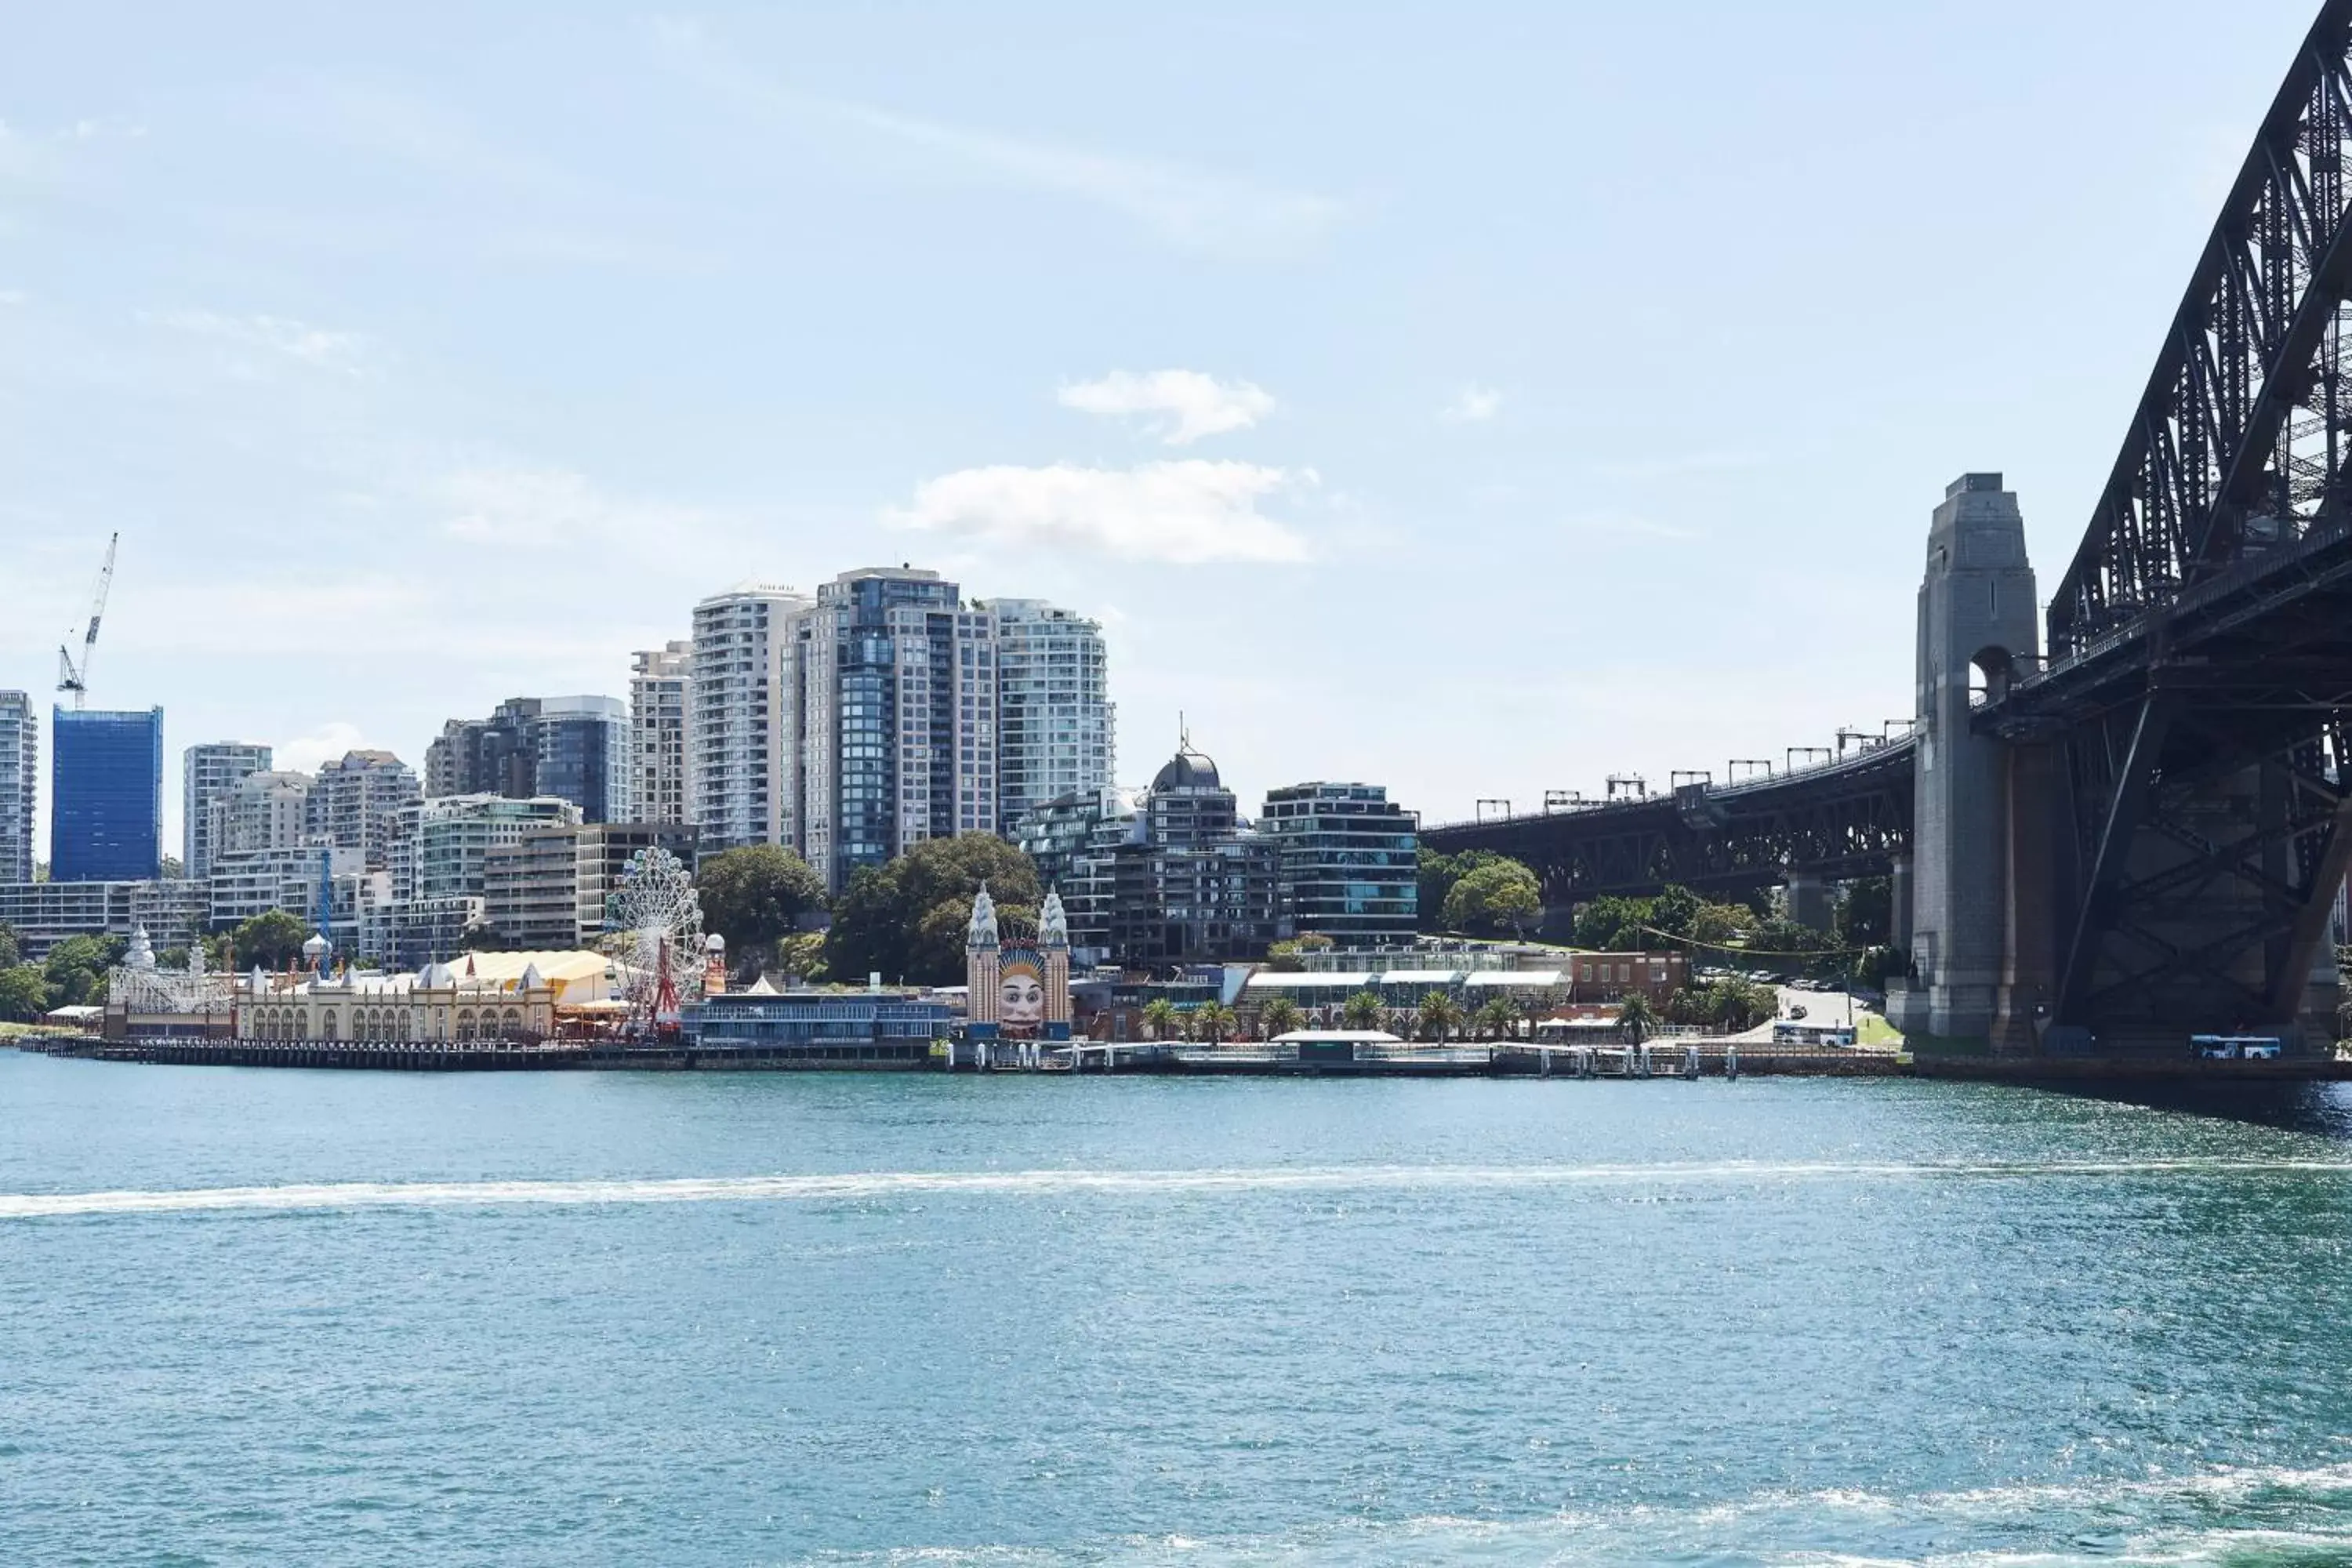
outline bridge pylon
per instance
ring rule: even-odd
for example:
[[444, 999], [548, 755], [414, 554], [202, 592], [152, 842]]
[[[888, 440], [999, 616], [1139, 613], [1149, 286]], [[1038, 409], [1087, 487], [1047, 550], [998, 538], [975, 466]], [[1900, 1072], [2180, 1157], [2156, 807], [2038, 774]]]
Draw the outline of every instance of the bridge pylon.
[[[2032, 1002], [2020, 1010], [2001, 1006], [2005, 971], [2013, 991], [2036, 986], [2047, 958], [2030, 954], [2021, 974], [2008, 951], [2011, 919], [2011, 790], [2039, 778], [2021, 776], [2000, 739], [1972, 731], [1974, 703], [2000, 700], [2011, 678], [2038, 660], [2037, 597], [2018, 500], [1997, 473], [1970, 473], [1953, 482], [1933, 516], [1917, 607], [1915, 825], [1910, 871], [1910, 973], [1889, 993], [1891, 1020], [1907, 1034], [1972, 1040], [1992, 1037], [1997, 1013], [2030, 1016]], [[2031, 816], [2047, 813], [2043, 801], [2024, 804]]]

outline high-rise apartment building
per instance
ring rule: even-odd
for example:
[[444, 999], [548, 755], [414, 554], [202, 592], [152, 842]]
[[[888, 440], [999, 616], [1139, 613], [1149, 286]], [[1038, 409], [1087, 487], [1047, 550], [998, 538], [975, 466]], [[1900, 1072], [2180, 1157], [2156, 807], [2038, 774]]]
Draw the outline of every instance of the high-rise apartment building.
[[427, 751], [425, 794], [432, 797], [488, 794], [517, 800], [552, 795], [574, 803], [591, 821], [626, 820], [629, 814], [628, 721], [626, 708], [616, 699], [599, 696], [509, 699], [482, 721], [451, 720]]
[[801, 618], [794, 653], [800, 674], [797, 731], [803, 855], [835, 889], [843, 888], [859, 867], [882, 864], [926, 839], [998, 828], [996, 625], [992, 612], [962, 605], [958, 585], [925, 570], [871, 568], [845, 573], [819, 588], [815, 608]]
[[1325, 935], [1341, 949], [1411, 945], [1418, 926], [1418, 816], [1388, 800], [1384, 786], [1317, 781], [1270, 791], [1258, 830], [1279, 848], [1279, 894], [1293, 931]]
[[589, 823], [624, 823], [632, 820], [629, 714], [624, 702], [608, 696], [580, 695], [544, 698], [529, 729], [535, 764], [535, 795], [572, 801]]
[[1279, 855], [1273, 842], [1240, 822], [1235, 794], [1223, 784], [1214, 762], [1192, 749], [1187, 742], [1155, 777], [1129, 833], [1113, 852], [1109, 948], [1120, 964], [1149, 968], [1259, 957], [1271, 942], [1290, 933], [1277, 889]]
[[34, 837], [39, 763], [39, 738], [37, 711], [28, 693], [21, 690], [0, 690], [0, 885], [31, 882], [36, 857]]
[[687, 802], [689, 820], [700, 828], [705, 850], [757, 843], [803, 844], [805, 832], [797, 814], [799, 754], [787, 739], [798, 732], [798, 672], [791, 668], [793, 624], [811, 605], [805, 596], [786, 586], [747, 582], [701, 601], [694, 609], [688, 729]]
[[661, 649], [639, 651], [633, 656], [630, 698], [630, 764], [633, 817], [641, 824], [683, 824], [689, 821], [688, 742], [693, 647], [692, 641], [672, 641]]
[[143, 711], [52, 710], [51, 879], [58, 881], [152, 880], [159, 874], [163, 756], [163, 709]]
[[273, 752], [268, 745], [237, 742], [215, 742], [188, 747], [184, 752], [183, 781], [183, 876], [198, 881], [209, 876], [215, 847], [213, 838], [212, 808], [239, 781], [254, 773], [271, 770]]
[[1008, 834], [1048, 804], [1067, 795], [1097, 794], [1112, 784], [1115, 751], [1114, 710], [1108, 694], [1106, 649], [1099, 623], [1037, 600], [997, 599], [987, 605], [995, 616], [999, 829]]
[[431, 797], [488, 794], [511, 798], [528, 798], [537, 792], [537, 761], [530, 726], [541, 709], [537, 699], [514, 698], [499, 704], [487, 720], [450, 720], [426, 751], [424, 794]]
[[486, 858], [483, 892], [485, 921], [518, 948], [572, 949], [589, 945], [605, 930], [608, 899], [620, 889], [633, 857], [647, 848], [661, 847], [690, 866], [696, 858], [696, 830], [677, 824], [586, 825], [532, 827], [512, 842], [491, 847]]
[[258, 852], [299, 849], [308, 840], [312, 779], [300, 772], [268, 771], [245, 774], [207, 805], [208, 875], [226, 858]]
[[321, 766], [310, 791], [308, 832], [313, 842], [360, 851], [365, 871], [381, 871], [388, 868], [391, 837], [397, 812], [422, 798], [421, 784], [415, 772], [389, 751], [354, 750]]

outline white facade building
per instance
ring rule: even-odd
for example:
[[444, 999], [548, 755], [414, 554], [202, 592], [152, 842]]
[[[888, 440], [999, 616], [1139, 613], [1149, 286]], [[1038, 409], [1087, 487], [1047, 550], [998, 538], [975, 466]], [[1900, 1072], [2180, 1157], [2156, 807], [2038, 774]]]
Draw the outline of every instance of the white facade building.
[[31, 882], [35, 859], [34, 826], [39, 772], [39, 732], [37, 713], [27, 692], [0, 689], [0, 884]]
[[650, 824], [684, 824], [692, 820], [688, 800], [688, 731], [694, 644], [688, 640], [669, 642], [664, 648], [640, 651], [633, 655], [630, 696], [630, 763], [634, 821]]
[[310, 776], [298, 772], [268, 771], [250, 773], [237, 779], [208, 804], [207, 869], [230, 856], [300, 847], [309, 842]]
[[1115, 763], [1115, 711], [1108, 692], [1106, 647], [1099, 623], [1037, 600], [998, 599], [988, 604], [996, 622], [998, 829], [1009, 834], [1049, 803], [1066, 796], [1097, 794], [1111, 785]]
[[389, 751], [354, 750], [321, 766], [310, 791], [308, 825], [310, 841], [361, 851], [366, 869], [382, 870], [388, 868], [391, 838], [398, 810], [422, 798], [422, 784], [415, 772]]
[[798, 731], [796, 671], [788, 671], [793, 619], [811, 606], [807, 597], [784, 585], [747, 583], [705, 599], [694, 608], [688, 744], [688, 809], [709, 850], [755, 843], [800, 844], [803, 834], [795, 808], [799, 796], [796, 752], [786, 741]]
[[237, 742], [217, 742], [191, 746], [183, 752], [183, 876], [199, 881], [209, 876], [215, 852], [213, 806], [243, 779], [272, 768], [273, 752], [268, 745]]

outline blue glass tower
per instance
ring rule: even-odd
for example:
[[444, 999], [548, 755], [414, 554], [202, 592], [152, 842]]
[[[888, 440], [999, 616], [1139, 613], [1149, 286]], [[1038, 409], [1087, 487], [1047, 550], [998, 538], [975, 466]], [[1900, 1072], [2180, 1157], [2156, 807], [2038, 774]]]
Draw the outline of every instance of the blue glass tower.
[[162, 795], [163, 711], [160, 707], [142, 712], [53, 710], [53, 756], [50, 879], [60, 882], [152, 879], [159, 875]]

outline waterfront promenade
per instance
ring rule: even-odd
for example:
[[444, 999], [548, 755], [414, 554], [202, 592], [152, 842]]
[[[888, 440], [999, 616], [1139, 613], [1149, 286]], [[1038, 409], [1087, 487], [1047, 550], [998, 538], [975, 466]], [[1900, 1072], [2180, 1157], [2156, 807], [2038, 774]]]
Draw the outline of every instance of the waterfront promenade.
[[2282, 1083], [2352, 1081], [2352, 1060], [2336, 1058], [2221, 1062], [2189, 1058], [2011, 1058], [1907, 1052], [1891, 1048], [1780, 1047], [1723, 1039], [1657, 1038], [1645, 1047], [1539, 1048], [1523, 1043], [1399, 1045], [1360, 1049], [1346, 1059], [1304, 1058], [1296, 1046], [1261, 1042], [1202, 1044], [1078, 1042], [1021, 1059], [1010, 1054], [982, 1063], [960, 1046], [952, 1056], [919, 1045], [786, 1046], [719, 1048], [676, 1043], [279, 1041], [53, 1036], [19, 1037], [16, 1048], [51, 1057], [135, 1064], [437, 1073], [545, 1071], [728, 1072], [956, 1072], [992, 1076], [1132, 1076], [1279, 1078], [1566, 1079], [1616, 1082], [1752, 1077], [1914, 1078], [2083, 1088], [2133, 1083]]

